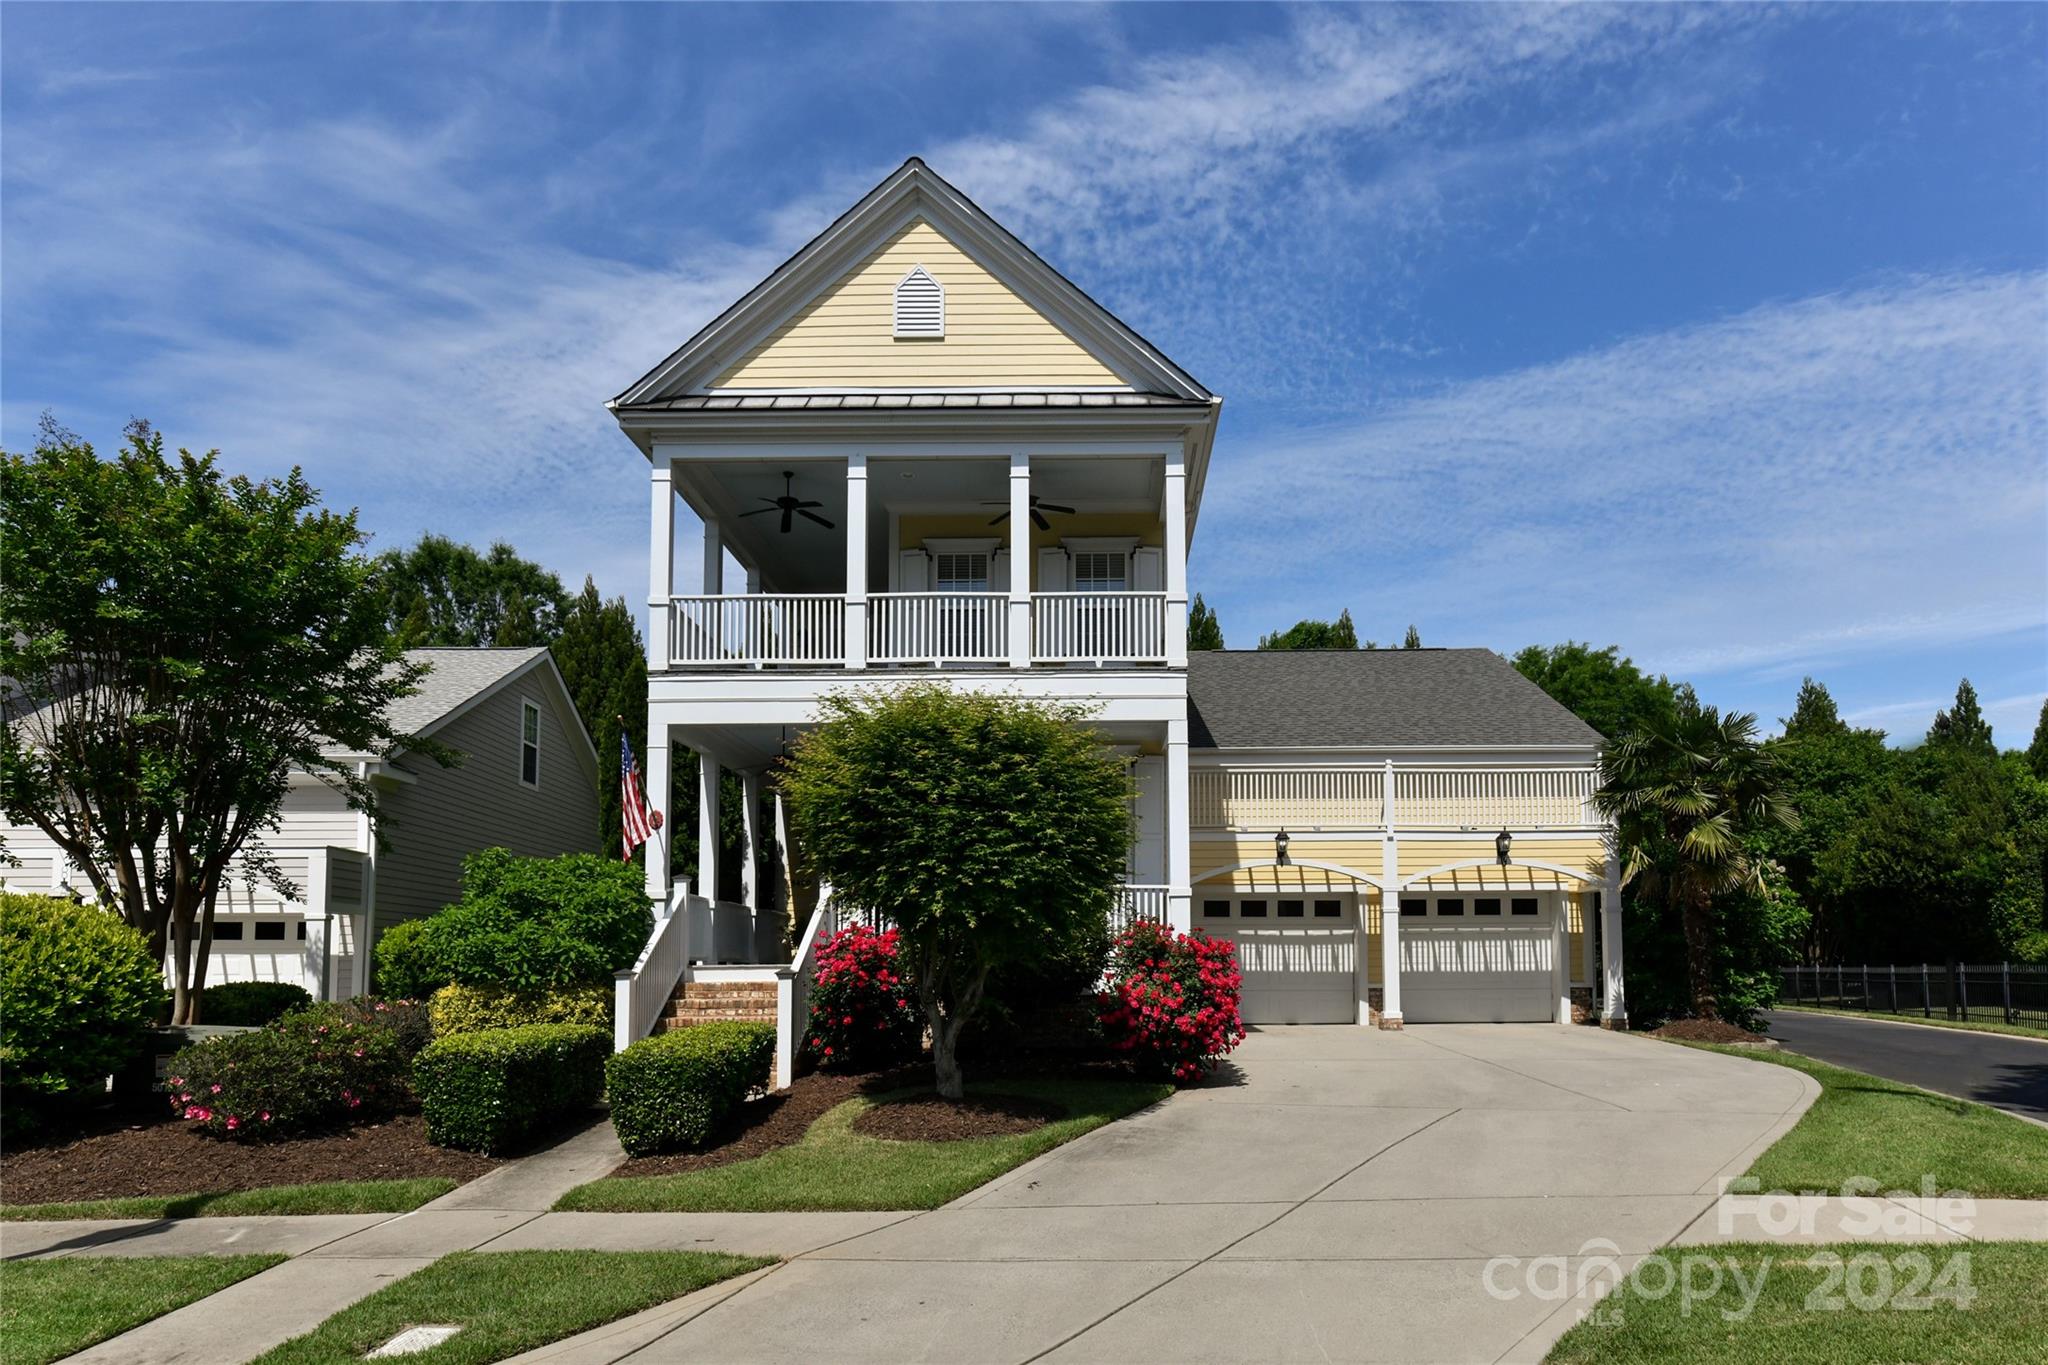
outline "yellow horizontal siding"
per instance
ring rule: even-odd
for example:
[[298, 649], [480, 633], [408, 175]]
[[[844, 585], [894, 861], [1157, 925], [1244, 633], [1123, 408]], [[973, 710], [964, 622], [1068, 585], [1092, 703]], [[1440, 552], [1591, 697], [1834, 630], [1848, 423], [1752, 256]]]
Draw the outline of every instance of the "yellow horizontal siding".
[[[714, 388], [908, 387], [922, 385], [1009, 387], [1122, 385], [1125, 381], [924, 221], [911, 223], [863, 260], [846, 277], [781, 326], [712, 384]], [[904, 274], [920, 263], [945, 289], [945, 337], [897, 340], [894, 336], [894, 289]]]
[[[1192, 875], [1197, 881], [1194, 893], [1232, 888], [1247, 890], [1296, 889], [1352, 890], [1353, 884], [1341, 875], [1299, 865], [1304, 859], [1350, 869], [1365, 875], [1378, 875], [1381, 851], [1377, 840], [1316, 842], [1296, 841], [1289, 852], [1296, 865], [1289, 868], [1273, 868], [1274, 846], [1271, 838], [1248, 837], [1236, 840], [1199, 840], [1190, 842]], [[1211, 882], [1200, 882], [1202, 876], [1243, 863], [1262, 864]]]
[[1518, 887], [1550, 888], [1560, 881], [1555, 874], [1519, 866], [1522, 860], [1545, 862], [1580, 872], [1589, 880], [1598, 880], [1604, 867], [1605, 851], [1600, 839], [1590, 838], [1539, 842], [1529, 838], [1517, 839], [1512, 850], [1518, 865], [1504, 870], [1494, 865], [1495, 851], [1492, 839], [1469, 841], [1402, 841], [1399, 850], [1400, 876], [1407, 878], [1436, 867], [1459, 862], [1477, 862], [1482, 865], [1439, 876], [1436, 884], [1442, 887], [1512, 889]]

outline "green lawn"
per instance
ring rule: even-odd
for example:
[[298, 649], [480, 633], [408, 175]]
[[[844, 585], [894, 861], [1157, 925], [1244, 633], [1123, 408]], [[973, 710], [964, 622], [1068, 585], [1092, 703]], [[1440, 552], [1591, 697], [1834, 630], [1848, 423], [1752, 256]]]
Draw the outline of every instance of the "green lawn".
[[418, 1365], [484, 1365], [602, 1325], [730, 1277], [773, 1263], [773, 1259], [691, 1251], [628, 1252], [519, 1251], [515, 1252], [459, 1252], [447, 1256], [330, 1317], [314, 1331], [288, 1341], [259, 1358], [257, 1365], [353, 1365], [404, 1329], [424, 1324], [459, 1325], [463, 1330], [440, 1346], [402, 1358]]
[[854, 1132], [853, 1118], [873, 1101], [864, 1097], [845, 1102], [819, 1118], [799, 1142], [750, 1160], [669, 1176], [605, 1178], [573, 1189], [555, 1205], [563, 1210], [650, 1211], [914, 1210], [936, 1208], [1051, 1148], [1170, 1095], [1170, 1085], [1132, 1081], [1019, 1079], [968, 1086], [971, 1094], [1017, 1094], [1063, 1105], [1069, 1116], [1024, 1134], [946, 1142], [897, 1142]]
[[1822, 1006], [1796, 1004], [1781, 1001], [1771, 1009], [1867, 1019], [1999, 1034], [2044, 1040], [2048, 1040], [2048, 1028], [2032, 1025], [1980, 1020], [1951, 1020], [1939, 1015], [1927, 1018], [1909, 1012], [1895, 1016], [1889, 1013], [1851, 1010]]
[[1713, 1046], [1714, 1050], [1803, 1071], [1820, 1082], [1823, 1092], [1794, 1128], [1768, 1149], [1749, 1170], [1764, 1190], [1841, 1192], [1845, 1181], [1858, 1176], [1877, 1181], [1879, 1189], [1919, 1191], [1923, 1176], [1931, 1176], [1938, 1189], [1987, 1197], [2048, 1198], [2048, 1130], [1992, 1109], [1792, 1054]]
[[[1978, 1362], [1995, 1365], [2048, 1359], [2048, 1243], [1981, 1242], [1962, 1245], [1790, 1247], [1766, 1244], [1735, 1244], [1659, 1253], [1681, 1277], [1693, 1251], [1716, 1262], [1722, 1274], [1717, 1292], [1695, 1294], [1688, 1312], [1682, 1291], [1652, 1295], [1667, 1279], [1663, 1271], [1637, 1272], [1587, 1320], [1572, 1328], [1546, 1357], [1553, 1365], [1643, 1365], [1673, 1361], [1739, 1365], [1844, 1365], [1848, 1362]], [[1763, 1275], [1753, 1311], [1739, 1321], [1728, 1321], [1722, 1311], [1738, 1311], [1745, 1298], [1728, 1269], [1731, 1260], [1751, 1286]], [[1963, 1273], [1975, 1297], [1968, 1307], [1940, 1298], [1944, 1288], [1960, 1288]], [[1918, 1279], [1931, 1307], [1911, 1308], [1899, 1299]], [[1692, 1272], [1694, 1284], [1704, 1290], [1712, 1276], [1701, 1262]], [[1848, 1269], [1839, 1280], [1826, 1268], [1832, 1263]], [[1842, 1300], [1837, 1308], [1821, 1306], [1830, 1298]], [[1958, 1278], [1942, 1282], [1945, 1267]]]
[[65, 1357], [226, 1287], [286, 1259], [283, 1255], [69, 1258], [0, 1262], [0, 1365], [37, 1365]]
[[33, 1205], [0, 1205], [0, 1220], [123, 1219], [302, 1214], [408, 1212], [455, 1188], [457, 1182], [444, 1176], [394, 1180], [339, 1182], [271, 1187], [237, 1192], [129, 1198]]

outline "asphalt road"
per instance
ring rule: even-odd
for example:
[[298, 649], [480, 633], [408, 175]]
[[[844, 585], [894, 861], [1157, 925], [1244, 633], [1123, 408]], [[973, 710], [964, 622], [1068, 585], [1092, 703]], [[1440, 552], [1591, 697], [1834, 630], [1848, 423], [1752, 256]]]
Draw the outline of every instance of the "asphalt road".
[[2048, 1042], [1971, 1031], [1909, 1026], [1878, 1020], [1788, 1011], [1768, 1011], [1769, 1036], [1780, 1040], [1786, 1048], [1834, 1064], [1990, 1105], [2048, 1123]]

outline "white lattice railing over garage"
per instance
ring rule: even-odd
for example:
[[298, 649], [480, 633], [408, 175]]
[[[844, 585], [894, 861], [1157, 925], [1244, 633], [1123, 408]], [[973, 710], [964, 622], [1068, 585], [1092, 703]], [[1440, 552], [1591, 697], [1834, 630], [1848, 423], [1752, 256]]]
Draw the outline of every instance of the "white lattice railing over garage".
[[[1597, 826], [1602, 822], [1590, 804], [1598, 773], [1592, 766], [1501, 767], [1394, 764], [1392, 818], [1396, 828], [1488, 831], [1503, 828], [1571, 828]], [[1383, 765], [1255, 765], [1197, 768], [1190, 772], [1190, 815], [1193, 828], [1255, 831], [1374, 830], [1385, 828], [1388, 815], [1385, 788], [1388, 769]]]

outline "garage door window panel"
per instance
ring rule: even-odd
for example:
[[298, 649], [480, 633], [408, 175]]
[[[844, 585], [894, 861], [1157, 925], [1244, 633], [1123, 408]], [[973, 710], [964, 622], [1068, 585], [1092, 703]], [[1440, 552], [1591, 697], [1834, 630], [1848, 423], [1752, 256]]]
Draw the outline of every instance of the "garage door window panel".
[[1439, 899], [1436, 903], [1436, 912], [1439, 917], [1464, 917], [1464, 902], [1462, 898]]
[[1305, 902], [1300, 900], [1281, 900], [1276, 903], [1276, 913], [1278, 918], [1287, 919], [1299, 919], [1305, 917]]
[[1473, 903], [1473, 916], [1478, 917], [1499, 917], [1502, 913], [1502, 901], [1498, 898], [1476, 898]]
[[1229, 902], [1225, 900], [1203, 900], [1203, 918], [1208, 919], [1229, 919]]
[[1263, 900], [1243, 900], [1238, 903], [1238, 916], [1242, 919], [1264, 919], [1267, 915], [1267, 902]]

